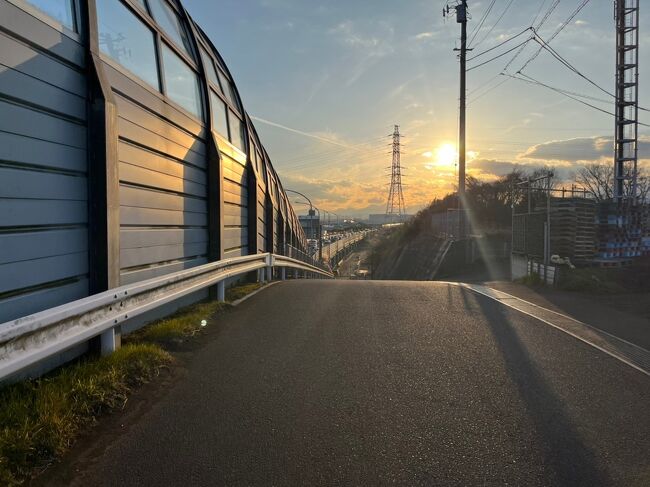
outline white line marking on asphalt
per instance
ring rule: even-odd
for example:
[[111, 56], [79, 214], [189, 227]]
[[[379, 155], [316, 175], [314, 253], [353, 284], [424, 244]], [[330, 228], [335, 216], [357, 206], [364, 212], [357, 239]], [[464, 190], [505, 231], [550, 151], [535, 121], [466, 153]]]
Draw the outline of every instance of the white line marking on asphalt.
[[231, 306], [236, 306], [240, 304], [246, 300], [252, 297], [262, 291], [282, 281], [274, 281], [264, 285], [239, 299], [230, 303]]
[[465, 288], [490, 298], [504, 305], [536, 319], [557, 329], [591, 346], [629, 366], [641, 372], [646, 375], [650, 376], [650, 371], [640, 367], [620, 355], [607, 350], [583, 337], [582, 337], [559, 325], [523, 309], [508, 301], [521, 302], [547, 312], [549, 312], [574, 322], [577, 324], [597, 333], [602, 333], [622, 342], [629, 346], [633, 347], [641, 353], [650, 354], [650, 351], [636, 345], [597, 328], [580, 321], [574, 318], [546, 308], [509, 294], [502, 291], [496, 290], [487, 286], [458, 282], [436, 281], [441, 283]]

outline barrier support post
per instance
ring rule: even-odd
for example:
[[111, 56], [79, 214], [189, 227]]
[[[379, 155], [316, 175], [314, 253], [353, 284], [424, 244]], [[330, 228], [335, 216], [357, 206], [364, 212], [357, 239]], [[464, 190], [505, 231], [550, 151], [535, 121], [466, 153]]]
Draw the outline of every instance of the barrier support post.
[[220, 302], [225, 302], [225, 281], [219, 281], [217, 284], [217, 300]]
[[109, 355], [117, 350], [121, 345], [121, 332], [120, 327], [113, 327], [101, 333], [100, 338], [100, 352], [102, 356]]

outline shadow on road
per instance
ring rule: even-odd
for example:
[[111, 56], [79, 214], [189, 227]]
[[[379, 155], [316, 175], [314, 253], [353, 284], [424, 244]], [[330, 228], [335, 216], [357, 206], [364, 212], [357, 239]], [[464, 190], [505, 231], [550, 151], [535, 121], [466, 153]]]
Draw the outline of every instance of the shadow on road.
[[467, 289], [459, 288], [465, 308], [470, 312], [476, 312], [476, 307], [471, 305], [476, 302], [488, 324], [503, 357], [507, 373], [516, 387], [537, 432], [548, 466], [553, 469], [555, 477], [553, 485], [577, 485], [602, 486], [610, 484], [609, 476], [599, 465], [594, 453], [585, 445], [567, 413], [563, 402], [553, 391], [534, 362], [518, 335], [503, 306], [497, 305], [488, 298], [476, 295]]

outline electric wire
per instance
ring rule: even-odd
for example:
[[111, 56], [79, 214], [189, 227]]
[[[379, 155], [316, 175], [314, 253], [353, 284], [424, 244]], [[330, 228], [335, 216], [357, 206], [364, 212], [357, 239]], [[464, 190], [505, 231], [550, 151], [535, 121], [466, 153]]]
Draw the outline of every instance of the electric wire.
[[496, 0], [492, 0], [490, 4], [483, 15], [479, 23], [472, 33], [470, 40], [467, 44], [468, 48], [471, 47], [472, 43], [478, 34], [490, 13], [496, 2]]
[[[569, 16], [565, 21], [561, 23], [548, 40], [545, 44], [548, 44], [560, 34], [566, 27], [591, 0], [581, 0], [581, 2], [578, 6]], [[526, 68], [526, 67], [538, 57], [543, 48], [541, 45], [540, 47], [524, 64], [519, 70], [519, 72]], [[534, 30], [537, 32], [537, 29]]]
[[[504, 75], [530, 84], [537, 85], [544, 87], [551, 90], [580, 103], [591, 108], [614, 117], [616, 117], [615, 113], [611, 112], [587, 102], [581, 99], [577, 96], [572, 95], [565, 91], [551, 86], [541, 82], [534, 82], [527, 79], [505, 73]], [[650, 124], [646, 124], [637, 120], [638, 125], [646, 127], [650, 127]]]
[[[604, 93], [616, 99], [616, 95], [615, 95], [598, 84], [590, 78], [582, 73], [578, 69], [562, 56], [538, 35], [535, 40], [537, 42], [558, 61], [570, 70], [585, 80]], [[649, 109], [639, 106], [638, 109], [643, 111], [650, 112]], [[523, 74], [522, 69], [517, 74]]]
[[[543, 18], [535, 26], [535, 22], [544, 6], [546, 0], [544, 0], [537, 14], [531, 23], [531, 26], [535, 32], [538, 32], [540, 29], [548, 19], [554, 10], [556, 9], [560, 2], [560, 0], [555, 0], [550, 6]], [[524, 45], [517, 51], [513, 57], [505, 66], [502, 71], [507, 72], [509, 67], [512, 65], [525, 49], [527, 47]]]
[[519, 75], [524, 77], [536, 84], [544, 86], [566, 94], [570, 94], [581, 98], [588, 99], [594, 101], [609, 104], [613, 104], [612, 100], [606, 100], [588, 95], [581, 94], [576, 92], [555, 87], [546, 84], [524, 73], [518, 73]]
[[[499, 87], [504, 84], [510, 79], [506, 78], [505, 78], [498, 83], [472, 99], [468, 101], [468, 105], [474, 103], [481, 98]], [[500, 76], [500, 73], [499, 75], [496, 76]]]
[[502, 46], [519, 37], [525, 33], [532, 30], [532, 27], [528, 27], [517, 34], [508, 38], [500, 43], [469, 58], [466, 60], [469, 62], [490, 52]]
[[488, 32], [474, 45], [474, 49], [480, 45], [488, 38], [495, 28], [500, 22], [504, 17], [507, 12], [510, 8], [514, 1], [515, 0], [510, 0], [501, 14], [497, 20], [492, 26]]
[[504, 52], [477, 65], [471, 67], [467, 69], [468, 72], [483, 66], [491, 62], [504, 56], [526, 44], [532, 40], [533, 38], [531, 37], [514, 47]]

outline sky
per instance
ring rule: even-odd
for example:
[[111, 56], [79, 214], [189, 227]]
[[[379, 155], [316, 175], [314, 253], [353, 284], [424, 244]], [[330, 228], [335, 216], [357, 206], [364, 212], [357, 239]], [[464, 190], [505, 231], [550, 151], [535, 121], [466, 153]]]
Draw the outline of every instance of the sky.
[[[457, 180], [459, 65], [454, 48], [459, 46], [460, 28], [455, 19], [442, 19], [443, 0], [325, 0], [184, 0], [185, 6], [214, 42], [231, 71], [246, 109], [253, 121], [285, 188], [303, 191], [319, 208], [344, 215], [365, 216], [385, 212], [389, 187], [393, 125], [401, 126], [404, 197], [409, 214], [453, 190]], [[588, 162], [612, 160], [614, 117], [580, 104], [552, 90], [499, 75], [518, 49], [482, 66], [470, 69], [526, 41], [530, 31], [508, 40], [544, 18], [554, 0], [469, 0], [471, 19], [468, 24], [471, 51], [468, 64], [468, 175], [490, 181], [518, 167], [529, 169], [551, 165], [568, 185], [575, 170]], [[587, 77], [611, 93], [614, 89], [615, 31], [612, 0], [590, 0], [549, 45]], [[542, 51], [521, 72], [540, 82], [601, 100], [584, 99], [607, 111], [613, 111], [613, 99]], [[650, 66], [650, 30], [643, 30], [644, 14], [641, 10], [640, 105], [650, 107], [650, 78], [643, 66]], [[547, 41], [583, 0], [561, 0], [537, 32]], [[514, 75], [540, 46], [531, 40], [507, 69]], [[650, 160], [650, 130], [642, 127], [641, 157]], [[650, 124], [650, 112], [640, 112], [640, 119]], [[507, 40], [500, 48], [481, 54]]]

